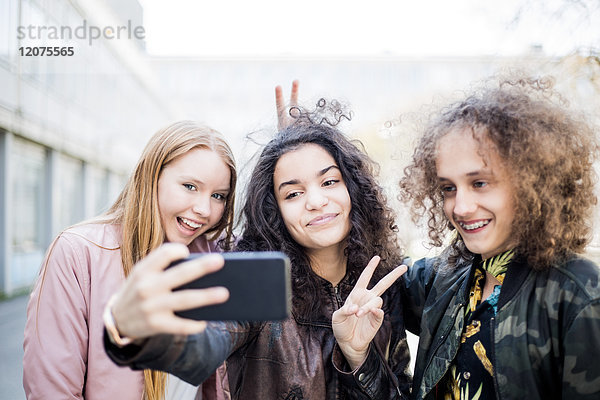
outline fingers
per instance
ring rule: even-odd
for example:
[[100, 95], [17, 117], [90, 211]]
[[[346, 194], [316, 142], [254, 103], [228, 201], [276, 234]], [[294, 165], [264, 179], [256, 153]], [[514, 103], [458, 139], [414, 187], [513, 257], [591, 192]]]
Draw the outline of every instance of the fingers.
[[187, 261], [165, 271], [162, 270], [173, 261], [186, 257], [189, 253], [186, 246], [169, 243], [163, 245], [149, 254], [134, 267], [133, 271], [119, 291], [112, 309], [114, 318], [120, 332], [129, 337], [136, 338], [144, 337], [158, 333], [182, 333], [199, 332], [204, 326], [196, 321], [188, 321], [175, 316], [173, 311], [221, 303], [227, 300], [229, 294], [226, 288], [213, 288], [176, 292], [172, 292], [173, 288], [180, 286], [192, 280], [218, 270], [224, 265], [223, 257], [218, 254], [210, 254]]
[[281, 86], [277, 85], [275, 89], [276, 107], [277, 118], [278, 124], [278, 131], [285, 129], [287, 125], [286, 106], [285, 101], [283, 95]]
[[[275, 88], [275, 92], [276, 106], [278, 114], [284, 111], [286, 104], [283, 95], [283, 91], [281, 86], [277, 85]], [[295, 79], [292, 83], [292, 87], [290, 97], [290, 101], [289, 106], [298, 106], [299, 81]]]
[[359, 317], [369, 312], [379, 309], [383, 306], [383, 298], [376, 296], [368, 300], [365, 304], [360, 306], [356, 304], [347, 304], [342, 307], [335, 312], [339, 317], [347, 317], [353, 315]]
[[379, 264], [380, 258], [379, 256], [374, 256], [369, 262], [361, 274], [354, 288], [366, 289], [377, 266]]
[[224, 264], [224, 258], [219, 254], [210, 254], [198, 257], [180, 264], [174, 267], [169, 269], [162, 273], [160, 278], [162, 283], [167, 287], [171, 289], [175, 288], [196, 279], [216, 271], [222, 268]]
[[[288, 114], [287, 116], [288, 106], [284, 99], [282, 87], [278, 84], [275, 88], [275, 92], [276, 108], [278, 123], [278, 130], [282, 130], [290, 125], [290, 119]], [[289, 106], [293, 107], [298, 105], [299, 81], [295, 79], [292, 83], [292, 88], [290, 96], [290, 101]]]
[[281, 116], [285, 109], [285, 104], [282, 91], [282, 87], [279, 85], [275, 87], [275, 96], [276, 104], [277, 116]]
[[290, 99], [290, 106], [297, 106], [298, 104], [299, 83], [299, 81], [298, 80], [294, 80], [292, 83], [292, 87]]
[[358, 318], [359, 317], [369, 312], [374, 310], [381, 309], [383, 302], [382, 298], [377, 296], [378, 297], [374, 297], [367, 302], [358, 309], [355, 314]]
[[365, 314], [370, 313], [370, 315], [374, 318], [370, 318], [370, 319], [375, 327], [377, 331], [381, 325], [381, 323], [383, 320], [385, 315], [384, 311], [380, 308], [373, 308], [365, 312]]
[[377, 283], [371, 290], [375, 294], [380, 297], [395, 281], [407, 271], [407, 266], [401, 265], [390, 272]]
[[200, 289], [190, 289], [173, 292], [164, 302], [164, 307], [173, 311], [178, 311], [224, 303], [229, 299], [229, 291], [224, 287], [210, 287], [212, 288]]
[[349, 316], [355, 314], [358, 310], [359, 309], [358, 305], [354, 304], [345, 304], [345, 305], [338, 309], [334, 314], [336, 313], [341, 316]]

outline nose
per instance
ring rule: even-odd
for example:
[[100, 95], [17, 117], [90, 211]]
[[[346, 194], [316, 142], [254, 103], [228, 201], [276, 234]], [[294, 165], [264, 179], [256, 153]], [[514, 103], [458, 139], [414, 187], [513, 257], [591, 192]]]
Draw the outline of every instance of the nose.
[[207, 217], [210, 216], [211, 209], [211, 205], [210, 196], [204, 195], [198, 195], [195, 199], [192, 207], [192, 211], [197, 214], [203, 217]]
[[307, 200], [306, 205], [306, 209], [311, 210], [320, 209], [328, 204], [328, 197], [319, 189], [308, 189], [306, 195]]
[[477, 208], [477, 204], [473, 193], [468, 190], [457, 188], [453, 210], [454, 215], [462, 217], [466, 217], [475, 212]]

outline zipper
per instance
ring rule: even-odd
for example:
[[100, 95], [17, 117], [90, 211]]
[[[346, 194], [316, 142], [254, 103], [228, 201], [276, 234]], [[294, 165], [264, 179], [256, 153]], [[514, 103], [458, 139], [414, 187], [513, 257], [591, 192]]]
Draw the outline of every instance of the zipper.
[[499, 393], [499, 388], [497, 380], [497, 365], [495, 362], [495, 352], [496, 348], [495, 343], [495, 337], [494, 333], [495, 327], [494, 328], [495, 322], [495, 317], [490, 318], [490, 331], [491, 341], [492, 363], [494, 371], [493, 378], [494, 388], [496, 399], [501, 400]]
[[[337, 307], [335, 308], [338, 309], [342, 307], [343, 303], [339, 290], [339, 285], [333, 286], [334, 297], [334, 301]], [[348, 398], [344, 395], [342, 395], [343, 391], [341, 389], [341, 384], [337, 378], [337, 374], [333, 374], [336, 376], [336, 383], [335, 381], [336, 389], [336, 398], [341, 400]], [[371, 398], [368, 392], [360, 385], [358, 385], [359, 390], [369, 398]]]
[[341, 296], [339, 292], [339, 286], [337, 285], [333, 287], [334, 291], [335, 299], [337, 307], [337, 309], [341, 308], [342, 304], [343, 306], [343, 300], [342, 302]]

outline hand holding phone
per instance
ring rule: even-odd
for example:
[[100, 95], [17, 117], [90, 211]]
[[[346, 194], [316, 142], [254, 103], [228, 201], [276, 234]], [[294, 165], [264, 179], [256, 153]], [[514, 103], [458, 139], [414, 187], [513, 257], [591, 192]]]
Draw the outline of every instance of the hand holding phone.
[[[225, 303], [176, 312], [177, 316], [197, 320], [228, 320], [251, 321], [280, 320], [287, 318], [289, 314], [291, 298], [290, 275], [290, 259], [281, 252], [232, 252], [222, 254], [226, 262], [222, 269], [176, 288], [173, 290], [196, 289], [218, 286], [226, 287], [231, 295]], [[171, 264], [169, 268], [191, 258], [201, 257], [205, 254], [192, 254], [186, 259], [177, 261]]]
[[188, 335], [203, 332], [207, 322], [180, 318], [173, 314], [177, 310], [203, 307], [224, 302], [230, 297], [228, 291], [217, 287], [194, 291], [193, 295], [181, 292], [173, 292], [174, 288], [222, 268], [225, 262], [220, 254], [208, 254], [201, 258], [197, 258], [168, 271], [164, 270], [173, 262], [190, 256], [188, 247], [179, 243], [165, 243], [137, 262], [124, 283], [107, 306], [112, 316], [116, 331], [121, 338], [139, 339], [158, 334]]

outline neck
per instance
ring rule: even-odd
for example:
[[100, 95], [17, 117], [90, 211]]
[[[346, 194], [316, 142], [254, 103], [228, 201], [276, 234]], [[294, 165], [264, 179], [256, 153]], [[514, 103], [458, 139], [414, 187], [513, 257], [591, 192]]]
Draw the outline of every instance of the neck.
[[342, 280], [346, 273], [347, 259], [344, 253], [344, 247], [338, 246], [339, 247], [307, 251], [307, 253], [311, 268], [317, 275], [325, 279], [335, 286]]

